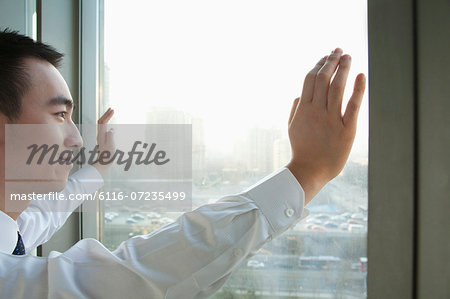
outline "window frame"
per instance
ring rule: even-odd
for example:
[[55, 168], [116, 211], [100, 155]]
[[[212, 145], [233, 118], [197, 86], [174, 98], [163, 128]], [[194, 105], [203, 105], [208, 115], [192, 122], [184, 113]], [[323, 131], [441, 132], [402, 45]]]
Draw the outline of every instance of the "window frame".
[[417, 196], [415, 187], [417, 183], [416, 170], [416, 135], [416, 101], [415, 34], [413, 1], [403, 0], [393, 2], [386, 0], [368, 1], [369, 68], [369, 162], [369, 185], [368, 250], [368, 293], [370, 298], [414, 298], [415, 255], [416, 211]]

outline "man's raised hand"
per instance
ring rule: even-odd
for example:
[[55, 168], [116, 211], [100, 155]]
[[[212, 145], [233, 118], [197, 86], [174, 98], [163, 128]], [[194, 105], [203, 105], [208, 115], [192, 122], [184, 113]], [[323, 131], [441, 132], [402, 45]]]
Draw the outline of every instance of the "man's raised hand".
[[[359, 74], [356, 78], [352, 95], [343, 116], [341, 112], [342, 101], [345, 87], [351, 63], [351, 56], [342, 54], [342, 50], [338, 48], [329, 55], [323, 57], [307, 75], [304, 82], [301, 98], [295, 100], [290, 113], [288, 131], [292, 152], [292, 159], [286, 166], [295, 176], [305, 192], [305, 205], [319, 192], [322, 187], [341, 172], [348, 158], [356, 132], [358, 114], [365, 88], [365, 74]], [[331, 82], [334, 72], [336, 74]]]
[[[115, 146], [113, 130], [111, 129], [107, 132], [107, 125], [114, 114], [114, 110], [110, 108], [98, 119], [97, 138], [97, 142], [99, 154], [97, 157], [98, 160], [100, 154], [104, 152], [109, 152], [111, 156], [113, 155], [115, 150]], [[98, 162], [92, 165], [103, 175], [109, 167], [111, 165], [107, 164]], [[110, 160], [108, 159], [102, 159], [105, 160]]]

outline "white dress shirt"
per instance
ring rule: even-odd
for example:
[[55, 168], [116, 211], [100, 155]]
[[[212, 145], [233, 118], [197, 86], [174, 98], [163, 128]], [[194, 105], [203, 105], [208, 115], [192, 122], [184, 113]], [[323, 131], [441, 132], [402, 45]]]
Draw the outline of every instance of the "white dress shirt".
[[[95, 239], [89, 238], [81, 240], [68, 250], [62, 253], [55, 251], [50, 252], [49, 257], [17, 256], [11, 254], [17, 244], [17, 231], [21, 232], [27, 252], [48, 240], [62, 225], [79, 203], [65, 201], [60, 203], [40, 201], [32, 202], [16, 221], [0, 211], [0, 298], [172, 298], [176, 299], [205, 298], [217, 291], [225, 282], [238, 265], [251, 256], [266, 243], [286, 230], [308, 215], [309, 211], [304, 208], [304, 191], [289, 169], [283, 167], [241, 193], [223, 197], [215, 203], [202, 206], [195, 210], [184, 214], [175, 221], [147, 235], [136, 236], [120, 244], [118, 248], [111, 252]], [[85, 167], [71, 177], [65, 191], [69, 193], [89, 193], [102, 186], [101, 177], [93, 167]], [[41, 205], [71, 204], [70, 212], [49, 212], [53, 207]], [[96, 183], [85, 184], [85, 180]]]

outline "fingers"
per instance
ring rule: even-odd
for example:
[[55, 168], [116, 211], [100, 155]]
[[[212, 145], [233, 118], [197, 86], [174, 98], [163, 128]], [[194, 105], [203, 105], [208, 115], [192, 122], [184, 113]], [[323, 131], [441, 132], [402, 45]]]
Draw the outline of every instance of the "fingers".
[[115, 147], [114, 134], [114, 129], [112, 128], [107, 131], [107, 125], [105, 124], [99, 124], [98, 127], [97, 143], [99, 147], [99, 150], [102, 151], [110, 149]]
[[289, 118], [288, 124], [289, 126], [292, 121], [293, 117], [297, 109], [300, 99], [301, 98], [296, 98], [294, 101], [293, 106], [292, 106]]
[[104, 144], [106, 141], [106, 129], [107, 125], [105, 124], [101, 124], [99, 123], [97, 127], [97, 144]]
[[355, 81], [353, 93], [347, 105], [346, 110], [344, 114], [343, 120], [344, 126], [356, 126], [359, 109], [361, 105], [362, 99], [364, 94], [366, 81], [364, 74], [359, 74]]
[[99, 124], [107, 124], [114, 114], [114, 110], [110, 108], [99, 118], [98, 123]]
[[339, 67], [335, 76], [330, 86], [328, 96], [328, 104], [327, 106], [329, 111], [331, 111], [341, 117], [341, 112], [342, 100], [351, 64], [351, 57], [348, 55], [343, 55], [340, 60]]
[[98, 123], [99, 124], [104, 124], [108, 123], [110, 119], [111, 119], [114, 114], [114, 110], [110, 108], [99, 118]]
[[325, 63], [328, 56], [324, 56], [307, 75], [304, 82], [301, 98], [305, 101], [312, 101], [314, 90], [315, 81], [317, 73], [322, 67]]
[[114, 114], [114, 110], [110, 108], [99, 118], [98, 122], [97, 135], [97, 143], [100, 144], [105, 144], [107, 141], [108, 136], [107, 136], [109, 132], [106, 131], [108, 123]]
[[105, 137], [105, 144], [109, 146], [110, 147], [114, 147], [114, 129], [112, 128], [106, 132]]
[[327, 103], [327, 99], [330, 81], [332, 76], [336, 70], [338, 66], [342, 53], [342, 49], [336, 48], [328, 57], [325, 63], [322, 67], [317, 73], [315, 81], [313, 97], [313, 103], [321, 106], [326, 108]]

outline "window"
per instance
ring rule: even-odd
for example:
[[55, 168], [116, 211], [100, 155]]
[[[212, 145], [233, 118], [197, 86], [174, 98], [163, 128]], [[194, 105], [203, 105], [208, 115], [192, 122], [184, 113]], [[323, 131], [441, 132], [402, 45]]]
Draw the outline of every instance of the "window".
[[[189, 1], [131, 1], [104, 1], [100, 7], [100, 84], [99, 113], [110, 106], [117, 110], [114, 123], [192, 123], [193, 177], [192, 187], [194, 207], [240, 191], [289, 162], [290, 150], [287, 134], [287, 120], [293, 99], [299, 95], [304, 77], [317, 60], [339, 45], [354, 58], [345, 100], [348, 100], [355, 75], [360, 72], [367, 74], [367, 3], [358, 0], [338, 1], [275, 1], [233, 0], [225, 2], [199, 0]], [[360, 114], [359, 129], [349, 161], [341, 174], [324, 188], [310, 204], [311, 216], [266, 246], [237, 270], [214, 298], [296, 298], [334, 296], [341, 298], [364, 298], [366, 294], [367, 252], [367, 212], [368, 114], [366, 97]], [[130, 208], [118, 209], [109, 202], [101, 206], [102, 215], [99, 219], [100, 239], [111, 251], [130, 236], [148, 233], [175, 219], [180, 213], [140, 212]]]

